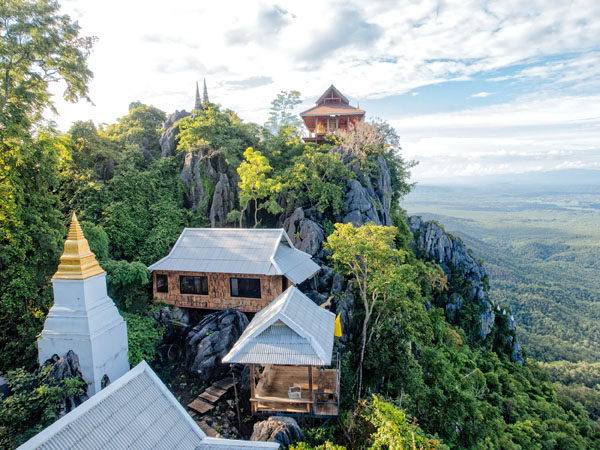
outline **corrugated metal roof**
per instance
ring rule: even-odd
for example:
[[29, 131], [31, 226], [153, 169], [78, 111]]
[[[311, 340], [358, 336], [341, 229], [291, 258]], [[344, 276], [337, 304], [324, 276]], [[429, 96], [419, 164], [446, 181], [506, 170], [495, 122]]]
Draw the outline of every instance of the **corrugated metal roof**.
[[138, 449], [176, 450], [219, 449], [279, 448], [269, 443], [239, 441], [220, 439], [209, 439], [144, 361], [126, 374], [22, 445], [18, 450], [60, 450], [83, 449], [87, 450]]
[[185, 228], [169, 255], [148, 267], [149, 270], [227, 273], [265, 275], [284, 275], [294, 283], [299, 284], [316, 273], [321, 268], [312, 261], [310, 255], [294, 248], [289, 238], [283, 229], [226, 229], [204, 228]]
[[329, 365], [331, 361], [334, 337], [335, 315], [317, 305], [296, 288], [292, 286], [259, 312], [254, 317], [242, 335], [227, 355], [223, 358], [223, 362], [232, 363], [280, 364], [287, 365]]

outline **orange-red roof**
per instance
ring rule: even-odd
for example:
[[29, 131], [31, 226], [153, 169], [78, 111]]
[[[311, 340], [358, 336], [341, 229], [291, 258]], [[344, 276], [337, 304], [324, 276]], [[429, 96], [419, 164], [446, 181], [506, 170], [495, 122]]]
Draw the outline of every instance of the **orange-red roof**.
[[318, 105], [305, 111], [300, 114], [302, 117], [307, 116], [339, 115], [364, 115], [365, 111], [343, 103], [341, 104]]

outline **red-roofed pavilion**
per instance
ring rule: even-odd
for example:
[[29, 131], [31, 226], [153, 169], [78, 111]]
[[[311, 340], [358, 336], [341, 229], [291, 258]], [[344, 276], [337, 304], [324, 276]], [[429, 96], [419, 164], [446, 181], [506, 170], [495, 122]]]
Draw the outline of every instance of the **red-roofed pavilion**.
[[300, 114], [311, 135], [303, 138], [305, 142], [309, 142], [322, 143], [325, 135], [333, 132], [339, 129], [343, 130], [347, 130], [350, 123], [355, 123], [364, 120], [365, 111], [350, 105], [348, 99], [332, 85], [331, 85], [317, 101], [316, 106]]

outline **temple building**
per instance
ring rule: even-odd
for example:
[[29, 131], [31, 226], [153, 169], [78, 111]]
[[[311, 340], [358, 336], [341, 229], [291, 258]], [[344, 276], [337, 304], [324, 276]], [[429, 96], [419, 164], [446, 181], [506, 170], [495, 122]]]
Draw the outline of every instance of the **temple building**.
[[320, 270], [320, 266], [313, 261], [310, 255], [295, 248], [284, 229], [259, 229], [185, 228], [167, 256], [148, 267], [153, 274], [153, 296], [159, 301], [179, 307], [223, 310], [234, 306], [245, 312], [257, 312], [266, 306], [290, 286], [299, 284], [313, 276]]
[[106, 274], [91, 251], [75, 214], [72, 219], [58, 269], [52, 279], [54, 298], [54, 303], [46, 319], [42, 333], [38, 340], [38, 350], [40, 366], [55, 354], [63, 358], [70, 349], [78, 355], [84, 380], [90, 383], [87, 394], [91, 396], [100, 391], [103, 377], [108, 382], [115, 381], [129, 370], [127, 328], [112, 299], [107, 295]]
[[325, 135], [335, 132], [337, 130], [348, 130], [349, 124], [364, 121], [365, 111], [350, 105], [348, 100], [335, 86], [331, 85], [317, 101], [316, 106], [305, 111], [300, 114], [306, 126], [309, 131], [309, 135], [303, 138], [305, 142], [322, 143]]

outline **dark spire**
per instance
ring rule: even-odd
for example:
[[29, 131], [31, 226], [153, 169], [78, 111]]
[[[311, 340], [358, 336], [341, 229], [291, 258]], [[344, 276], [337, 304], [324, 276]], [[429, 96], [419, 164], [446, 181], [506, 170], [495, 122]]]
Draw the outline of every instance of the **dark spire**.
[[208, 94], [206, 85], [206, 81], [204, 77], [203, 97], [203, 102], [209, 102]]
[[202, 102], [200, 96], [198, 82], [196, 84], [196, 95], [194, 109], [197, 110], [202, 109]]

